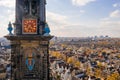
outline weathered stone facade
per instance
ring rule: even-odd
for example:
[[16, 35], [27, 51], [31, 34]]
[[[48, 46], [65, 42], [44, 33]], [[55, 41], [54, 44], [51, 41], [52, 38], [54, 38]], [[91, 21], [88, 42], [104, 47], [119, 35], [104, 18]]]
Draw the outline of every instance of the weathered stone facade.
[[[46, 32], [44, 30], [46, 22], [45, 17], [46, 19], [45, 12], [45, 7], [46, 1], [44, 0], [16, 0], [16, 20], [14, 24], [15, 30], [13, 35], [10, 35], [4, 36], [11, 41], [11, 61], [12, 71], [11, 76], [11, 80], [50, 80], [49, 77], [49, 40], [53, 37], [49, 35], [48, 36], [44, 36], [42, 35]], [[28, 11], [29, 12], [25, 11], [25, 9], [27, 5], [29, 5]], [[23, 20], [26, 19], [27, 23], [23, 24]], [[25, 31], [26, 29], [27, 33], [23, 30], [24, 28], [25, 25]], [[36, 30], [29, 30], [30, 28], [33, 29], [38, 29]], [[36, 26], [34, 22], [34, 21], [37, 21]], [[28, 1], [28, 3], [25, 2]], [[33, 18], [33, 23], [32, 21]], [[33, 3], [34, 1], [34, 5]], [[35, 31], [35, 35], [34, 33]]]
[[[10, 41], [11, 39], [11, 47], [12, 51], [11, 56], [12, 72], [12, 80], [49, 80], [49, 56], [48, 52], [49, 54], [48, 48], [49, 50], [49, 40], [53, 37], [49, 36], [48, 37], [42, 36], [6, 36]], [[31, 72], [27, 67], [27, 66], [25, 62], [26, 58], [26, 54], [29, 54], [30, 49], [31, 51], [32, 49], [35, 54], [34, 56], [35, 62], [35, 64], [33, 69]]]

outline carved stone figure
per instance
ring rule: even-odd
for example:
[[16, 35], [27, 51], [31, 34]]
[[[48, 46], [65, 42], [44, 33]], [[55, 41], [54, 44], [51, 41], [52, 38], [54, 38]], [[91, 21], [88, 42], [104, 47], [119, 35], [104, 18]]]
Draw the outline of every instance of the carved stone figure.
[[12, 35], [12, 30], [13, 30], [11, 22], [9, 22], [8, 27], [9, 35]]

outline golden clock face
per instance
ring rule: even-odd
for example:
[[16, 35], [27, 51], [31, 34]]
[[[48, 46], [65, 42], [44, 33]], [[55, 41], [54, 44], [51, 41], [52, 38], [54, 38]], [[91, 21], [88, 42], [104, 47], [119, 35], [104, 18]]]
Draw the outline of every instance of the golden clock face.
[[35, 19], [24, 19], [23, 22], [23, 33], [26, 34], [36, 34], [37, 32], [37, 20]]

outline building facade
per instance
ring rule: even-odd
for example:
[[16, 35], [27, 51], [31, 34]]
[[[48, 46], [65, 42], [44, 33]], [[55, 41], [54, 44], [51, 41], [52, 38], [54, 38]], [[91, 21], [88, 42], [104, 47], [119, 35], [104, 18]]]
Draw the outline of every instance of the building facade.
[[[6, 36], [5, 37], [11, 41], [11, 68], [12, 66], [11, 75], [11, 80], [50, 80], [49, 77], [49, 41], [52, 37], [49, 33], [50, 31], [48, 26], [46, 22], [46, 14], [45, 10], [46, 0], [16, 0], [16, 13], [14, 27], [14, 33], [13, 35], [10, 31], [10, 34]], [[9, 30], [11, 30], [10, 27]]]

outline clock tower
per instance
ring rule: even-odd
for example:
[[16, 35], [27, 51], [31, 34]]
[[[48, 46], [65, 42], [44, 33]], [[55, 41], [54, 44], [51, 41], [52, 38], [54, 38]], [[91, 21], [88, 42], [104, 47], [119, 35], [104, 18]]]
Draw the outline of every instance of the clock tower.
[[14, 27], [14, 32], [12, 35], [12, 25], [10, 22], [8, 26], [9, 34], [10, 35], [5, 36], [7, 39], [11, 41], [11, 80], [50, 80], [49, 77], [49, 41], [53, 36], [49, 35], [50, 31], [48, 24], [46, 22], [46, 9], [45, 11], [46, 0], [16, 0], [16, 13]]

